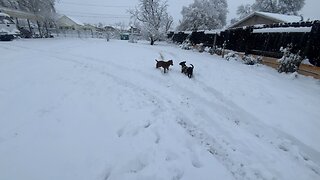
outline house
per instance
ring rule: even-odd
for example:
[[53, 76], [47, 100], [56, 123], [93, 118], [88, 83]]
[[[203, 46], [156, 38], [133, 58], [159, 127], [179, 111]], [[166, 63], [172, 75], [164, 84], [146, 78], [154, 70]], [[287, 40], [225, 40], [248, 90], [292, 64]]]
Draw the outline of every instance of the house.
[[298, 16], [288, 15], [272, 13], [263, 12], [255, 11], [237, 22], [229, 26], [228, 29], [237, 28], [247, 26], [260, 25], [265, 24], [284, 23], [298, 22], [302, 20], [302, 17]]
[[83, 23], [78, 20], [75, 19], [71, 17], [64, 15], [63, 15], [57, 19], [56, 23], [59, 29], [65, 29], [76, 30], [83, 29], [85, 27]]

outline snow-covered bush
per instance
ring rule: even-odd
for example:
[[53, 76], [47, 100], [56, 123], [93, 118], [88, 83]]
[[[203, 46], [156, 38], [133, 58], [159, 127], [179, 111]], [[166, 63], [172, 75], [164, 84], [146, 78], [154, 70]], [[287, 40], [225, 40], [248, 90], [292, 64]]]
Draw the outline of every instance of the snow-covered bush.
[[217, 48], [214, 50], [214, 54], [219, 55], [219, 56], [222, 55], [222, 48]]
[[211, 48], [206, 46], [204, 49], [205, 52], [212, 54], [210, 53], [211, 49]]
[[214, 49], [215, 51], [216, 47], [211, 47], [210, 49], [209, 47], [208, 54], [209, 52], [212, 56], [214, 53]]
[[229, 52], [225, 57], [227, 61], [232, 60], [238, 61], [240, 59], [238, 55], [237, 54], [233, 52]]
[[287, 48], [283, 48], [281, 47], [280, 51], [283, 52], [283, 57], [277, 61], [280, 63], [278, 67], [278, 72], [281, 73], [283, 72], [288, 73], [292, 73], [297, 71], [303, 59], [300, 55], [299, 56], [300, 50], [297, 54], [291, 53], [292, 45], [288, 45], [288, 47]]
[[201, 44], [197, 44], [196, 47], [197, 50], [202, 53], [203, 51], [204, 53], [205, 47], [203, 44], [204, 43], [199, 43]]
[[254, 65], [259, 63], [259, 65], [262, 61], [262, 59], [259, 55], [257, 58], [255, 58], [251, 55], [244, 55], [242, 58], [242, 59], [244, 62], [244, 64], [250, 65]]
[[208, 53], [212, 54], [211, 55], [215, 54], [220, 56], [221, 54], [222, 56], [222, 48], [219, 48], [215, 46], [216, 47], [212, 47], [208, 49]]
[[188, 40], [184, 41], [180, 46], [180, 48], [185, 49], [183, 50], [188, 50], [192, 49], [192, 45], [190, 41]]

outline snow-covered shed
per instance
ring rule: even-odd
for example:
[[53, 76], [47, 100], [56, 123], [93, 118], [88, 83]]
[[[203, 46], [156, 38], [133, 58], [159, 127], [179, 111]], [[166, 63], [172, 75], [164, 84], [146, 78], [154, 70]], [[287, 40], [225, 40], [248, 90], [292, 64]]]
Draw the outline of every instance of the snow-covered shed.
[[248, 26], [258, 25], [265, 24], [283, 23], [287, 23], [298, 22], [302, 20], [303, 19], [299, 16], [287, 15], [281, 14], [271, 13], [255, 11], [237, 22], [229, 26], [228, 29], [241, 27]]

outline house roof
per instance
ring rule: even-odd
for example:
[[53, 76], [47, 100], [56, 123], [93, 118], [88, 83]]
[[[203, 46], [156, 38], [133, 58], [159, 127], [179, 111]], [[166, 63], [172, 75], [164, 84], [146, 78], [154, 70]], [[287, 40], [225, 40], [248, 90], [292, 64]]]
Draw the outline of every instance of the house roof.
[[268, 17], [272, 19], [277, 20], [284, 22], [290, 23], [291, 22], [297, 22], [301, 21], [301, 17], [299, 16], [289, 15], [279, 14], [273, 13], [261, 12], [257, 11], [256, 13], [262, 15], [260, 16]]
[[0, 11], [3, 13], [10, 15], [12, 17], [17, 17], [22, 19], [39, 20], [43, 19], [43, 17], [38, 15], [38, 16], [35, 15], [31, 13], [19, 10], [13, 9], [2, 7], [0, 7]]
[[58, 22], [59, 20], [64, 18], [67, 19], [71, 20], [72, 22], [80, 26], [84, 26], [84, 23], [83, 23], [75, 18], [65, 15], [63, 15], [59, 14], [59, 16], [58, 14], [56, 18]]
[[68, 18], [75, 22], [75, 23], [79, 25], [84, 26], [84, 23], [83, 23], [79, 20], [73, 17], [68, 16]]
[[9, 15], [5, 13], [1, 13], [0, 11], [0, 16], [4, 16], [9, 17]]
[[254, 16], [258, 16], [275, 21], [278, 21], [280, 23], [284, 23], [297, 22], [301, 21], [301, 17], [300, 16], [286, 15], [282, 14], [272, 13], [256, 11], [250, 14], [242, 19], [241, 19], [237, 22], [229, 26], [229, 28], [230, 28], [234, 27], [247, 20]]

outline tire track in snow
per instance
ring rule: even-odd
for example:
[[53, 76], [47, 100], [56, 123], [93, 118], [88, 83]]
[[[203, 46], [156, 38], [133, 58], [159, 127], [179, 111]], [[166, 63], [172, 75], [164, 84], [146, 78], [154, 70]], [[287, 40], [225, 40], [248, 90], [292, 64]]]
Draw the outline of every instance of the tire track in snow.
[[[200, 81], [195, 82], [202, 87], [206, 91], [208, 96], [212, 95], [215, 97], [215, 101], [220, 101], [221, 104], [214, 103], [215, 110], [224, 111], [225, 115], [231, 116], [231, 118], [226, 118], [237, 124], [242, 130], [246, 132], [250, 132], [252, 137], [255, 137], [261, 141], [267, 146], [273, 147], [275, 151], [286, 149], [280, 144], [285, 144], [286, 141], [288, 141], [292, 144], [288, 147], [291, 149], [299, 148], [292, 141], [285, 138], [282, 133], [275, 129], [263, 123], [240, 107], [229, 100], [214, 88], [208, 86]], [[193, 137], [197, 137], [200, 141], [202, 145], [203, 144], [210, 147], [208, 151], [211, 152], [216, 152], [217, 150], [212, 151], [212, 149], [222, 149], [223, 146], [218, 144], [216, 140], [209, 136], [203, 139], [203, 134], [207, 134], [203, 131], [197, 132], [196, 130], [198, 127], [192, 124], [190, 120], [186, 123], [182, 118], [178, 118], [178, 122], [182, 127], [186, 129], [189, 134]], [[319, 176], [319, 165], [315, 164], [314, 162], [310, 162], [310, 159], [302, 155], [301, 150], [298, 149], [298, 151], [291, 151], [285, 155], [294, 159], [298, 158], [301, 164], [307, 167], [317, 175]], [[235, 163], [231, 160], [228, 164], [231, 171], [237, 179], [241, 179], [245, 178], [245, 171], [241, 170], [245, 165], [245, 163], [239, 162], [240, 166], [233, 168]], [[190, 97], [196, 97], [200, 95], [192, 93], [185, 88], [178, 87], [180, 88], [176, 91], [180, 93], [184, 91], [185, 93], [190, 95]], [[261, 173], [263, 173], [255, 170], [250, 176], [256, 179], [265, 179]], [[206, 98], [200, 98], [197, 102], [202, 102], [208, 106], [212, 106], [212, 99], [210, 103]], [[219, 155], [220, 154], [225, 157], [219, 159], [225, 160], [228, 159], [226, 154], [220, 151]], [[221, 141], [228, 146], [229, 142], [224, 140]], [[204, 139], [210, 139], [210, 143]], [[241, 120], [237, 118], [240, 114]], [[216, 146], [220, 148], [211, 148]], [[276, 140], [276, 143], [271, 141]], [[234, 151], [236, 149], [230, 148]], [[175, 84], [180, 84], [178, 83], [172, 83]], [[241, 123], [241, 126], [238, 125]], [[179, 114], [183, 114], [182, 112]]]

